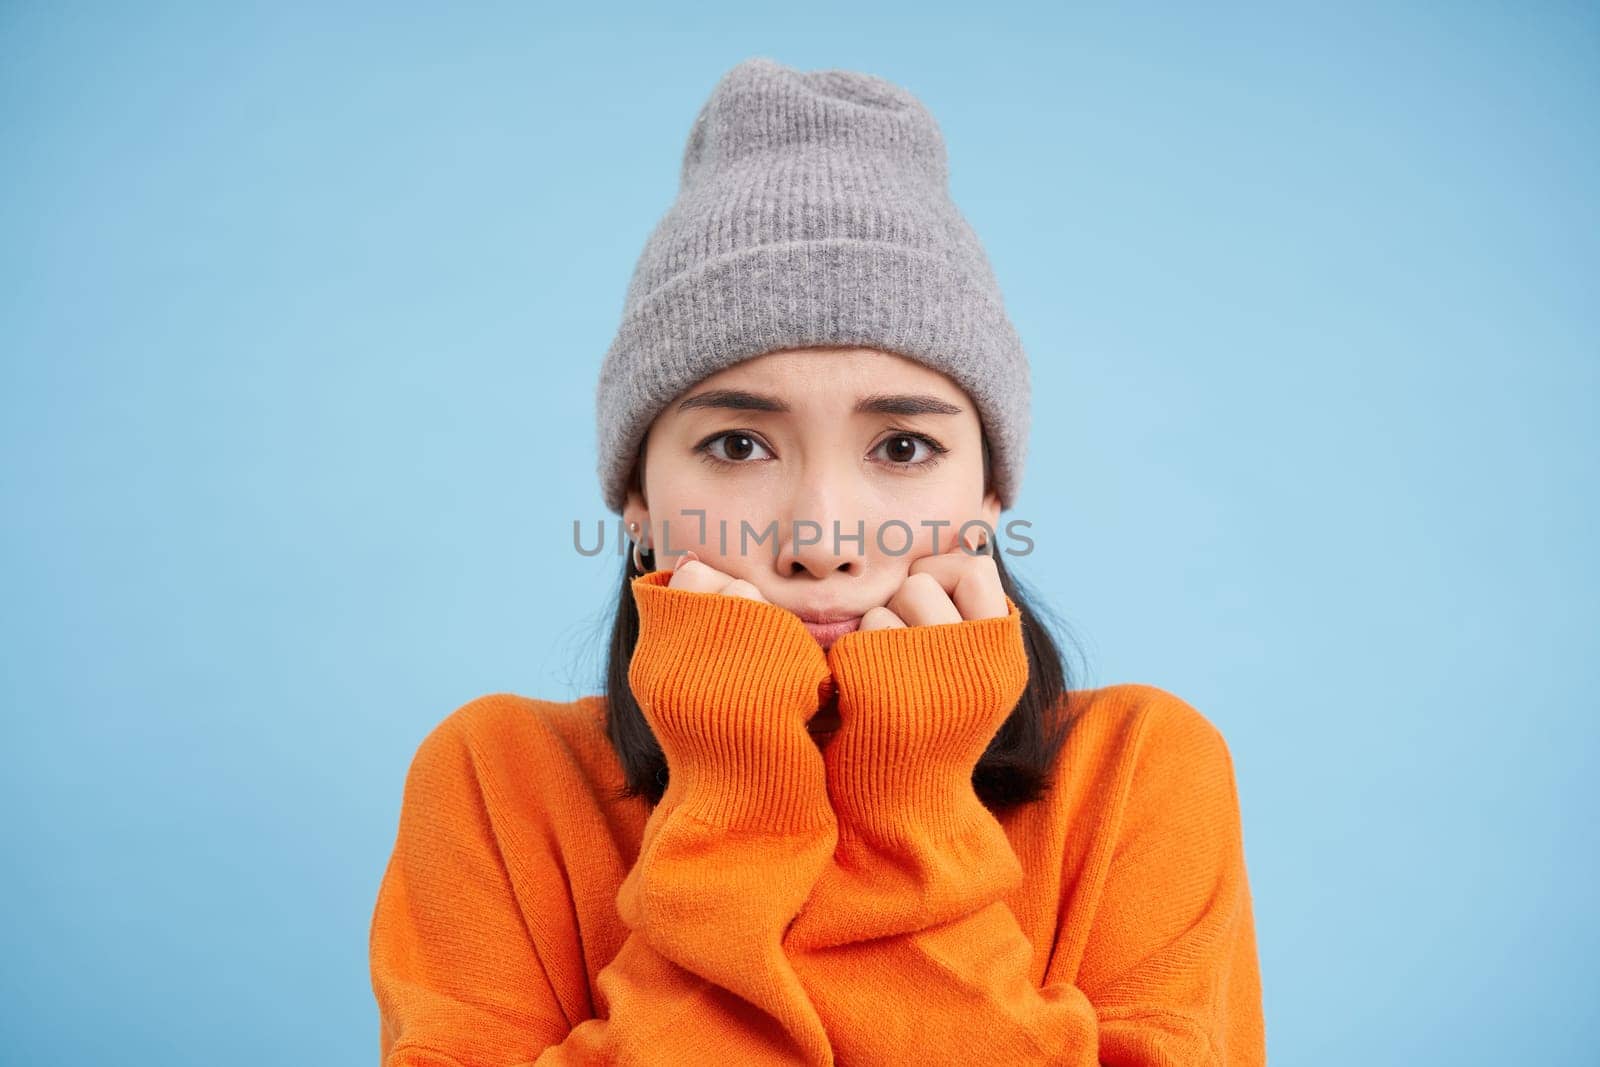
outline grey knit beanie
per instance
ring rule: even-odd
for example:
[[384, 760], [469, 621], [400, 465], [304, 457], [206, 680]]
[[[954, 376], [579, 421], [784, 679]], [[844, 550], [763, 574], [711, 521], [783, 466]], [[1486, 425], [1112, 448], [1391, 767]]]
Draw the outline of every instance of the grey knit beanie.
[[989, 445], [993, 485], [1004, 509], [1013, 506], [1020, 484], [1030, 423], [1029, 365], [979, 240], [949, 197], [945, 141], [933, 116], [911, 92], [873, 75], [834, 69], [801, 72], [759, 55], [739, 63], [721, 78], [697, 117], [687, 140], [676, 199], [651, 232], [631, 279], [618, 332], [603, 361], [597, 392], [597, 467], [606, 507], [620, 515], [638, 449], [655, 415], [698, 380], [745, 359], [783, 349], [844, 344], [898, 353], [946, 374], [973, 398]]

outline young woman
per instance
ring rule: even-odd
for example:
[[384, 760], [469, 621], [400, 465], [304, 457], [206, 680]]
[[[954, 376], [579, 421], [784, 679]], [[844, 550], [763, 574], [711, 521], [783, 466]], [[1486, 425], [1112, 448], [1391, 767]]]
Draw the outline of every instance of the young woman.
[[498, 692], [461, 706], [422, 741], [406, 779], [397, 842], [381, 884], [369, 936], [386, 1066], [586, 1063], [1240, 1065], [1266, 1062], [1257, 951], [1232, 760], [1217, 728], [1179, 697], [1145, 684], [1071, 690], [1055, 643], [1003, 560], [1026, 552], [996, 536], [999, 516], [1017, 497], [1028, 429], [1028, 370], [981, 247], [948, 198], [943, 141], [930, 114], [905, 90], [864, 73], [795, 70], [758, 56], [724, 75], [689, 135], [678, 198], [646, 243], [598, 389], [599, 474], [606, 502], [629, 530], [604, 693], [562, 703]]

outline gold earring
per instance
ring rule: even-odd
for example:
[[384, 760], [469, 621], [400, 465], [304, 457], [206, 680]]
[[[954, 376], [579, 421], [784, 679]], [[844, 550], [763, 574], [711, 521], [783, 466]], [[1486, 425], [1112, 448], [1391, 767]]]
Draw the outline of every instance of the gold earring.
[[[645, 565], [640, 554], [641, 546], [637, 538], [638, 526], [637, 522], [629, 522], [630, 533], [634, 535], [634, 541], [632, 549], [632, 557], [635, 568], [642, 574], [648, 572], [651, 568]], [[650, 553], [653, 561], [653, 549]]]

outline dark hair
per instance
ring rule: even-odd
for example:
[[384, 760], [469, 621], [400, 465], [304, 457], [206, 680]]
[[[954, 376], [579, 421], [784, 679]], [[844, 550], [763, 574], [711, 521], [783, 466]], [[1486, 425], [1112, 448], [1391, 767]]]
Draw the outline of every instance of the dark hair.
[[[1054, 786], [1054, 771], [1061, 749], [1078, 717], [1078, 709], [1069, 706], [1070, 678], [1060, 650], [1023, 584], [1009, 571], [997, 544], [988, 547], [996, 563], [1003, 589], [1019, 607], [1030, 675], [1024, 692], [974, 768], [972, 782], [977, 796], [993, 813], [1036, 800]], [[653, 807], [665, 792], [668, 774], [666, 759], [629, 686], [628, 671], [641, 626], [630, 583], [644, 572], [637, 569], [629, 545], [611, 629], [605, 679], [606, 731], [624, 772], [625, 784], [614, 793], [617, 798], [645, 797]]]

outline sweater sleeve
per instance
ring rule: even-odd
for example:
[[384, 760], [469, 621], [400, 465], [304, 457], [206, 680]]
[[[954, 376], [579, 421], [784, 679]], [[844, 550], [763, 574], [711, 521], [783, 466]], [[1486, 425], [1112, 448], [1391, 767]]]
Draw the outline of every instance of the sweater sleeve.
[[956, 1061], [1134, 1067], [1262, 1063], [1254, 954], [1231, 768], [1219, 735], [1196, 713], [1162, 719], [1163, 737], [1145, 734], [1143, 762], [1131, 774], [1126, 821], [1104, 892], [1112, 896], [1093, 939], [1093, 985], [1046, 973], [1042, 988], [1029, 978], [1033, 947], [1003, 897], [1022, 883], [1023, 869], [999, 821], [980, 802], [971, 784], [972, 768], [1027, 686], [1028, 666], [1019, 610], [1008, 596], [1008, 617], [857, 633], [838, 639], [827, 656], [839, 688], [841, 725], [825, 755], [828, 785], [839, 823], [837, 849], [784, 942], [798, 975], [825, 1019], [838, 1060], [858, 1065]]
[[458, 1067], [622, 1063], [830, 1064], [833, 1060], [825, 1028], [781, 948], [781, 939], [833, 850], [837, 835], [820, 754], [805, 727], [832, 683], [822, 651], [797, 618], [768, 603], [666, 587], [670, 573], [656, 572], [634, 581], [641, 623], [628, 681], [669, 763], [668, 789], [646, 821], [638, 857], [617, 893], [618, 914], [630, 931], [618, 953], [596, 977], [597, 1017], [568, 1021], [553, 993], [536, 909], [518, 910], [505, 864], [505, 850], [526, 844], [496, 838], [462, 740], [446, 734], [426, 746], [408, 786], [398, 846], [380, 894], [373, 944], [374, 981], [382, 1011], [384, 1067]]

